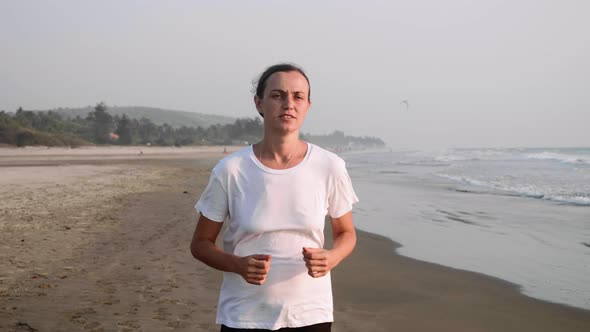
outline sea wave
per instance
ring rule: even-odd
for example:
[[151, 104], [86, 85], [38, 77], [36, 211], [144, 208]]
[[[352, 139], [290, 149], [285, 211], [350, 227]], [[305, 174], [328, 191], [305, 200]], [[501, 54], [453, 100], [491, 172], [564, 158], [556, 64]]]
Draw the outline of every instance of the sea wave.
[[[590, 206], [590, 193], [573, 193], [553, 192], [540, 189], [530, 185], [512, 185], [505, 183], [494, 181], [489, 181], [471, 178], [466, 176], [461, 176], [445, 174], [438, 174], [436, 175], [459, 183], [481, 187], [493, 190], [490, 193], [498, 195], [515, 196], [520, 196], [539, 199], [543, 199], [568, 204], [577, 205]], [[478, 191], [477, 193], [486, 193], [484, 192]]]
[[579, 155], [559, 153], [553, 152], [545, 151], [538, 153], [531, 153], [526, 155], [527, 159], [544, 160], [553, 160], [565, 163], [572, 164], [590, 164], [590, 155]]
[[590, 164], [590, 149], [584, 148], [574, 149], [570, 148], [554, 149], [549, 148], [545, 149], [538, 148], [500, 149], [491, 148], [489, 149], [450, 149], [434, 152], [428, 154], [434, 161], [451, 163], [458, 162], [481, 161], [510, 161], [533, 160], [550, 160], [577, 165], [584, 164]]
[[588, 196], [573, 196], [569, 197], [557, 195], [557, 196], [548, 197], [548, 199], [564, 203], [578, 205], [590, 206], [590, 197]]
[[497, 149], [450, 149], [439, 152], [434, 156], [434, 160], [438, 161], [447, 162], [468, 161], [491, 160], [496, 160], [509, 159], [513, 156], [509, 151]]

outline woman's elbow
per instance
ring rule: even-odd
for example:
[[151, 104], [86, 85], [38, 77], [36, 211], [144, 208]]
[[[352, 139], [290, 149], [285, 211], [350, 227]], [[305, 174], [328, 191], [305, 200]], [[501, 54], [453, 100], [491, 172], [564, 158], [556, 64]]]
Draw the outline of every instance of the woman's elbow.
[[353, 228], [351, 232], [352, 243], [353, 249], [356, 246], [357, 242], [357, 237], [356, 230]]
[[357, 237], [356, 230], [353, 228], [349, 233], [348, 237], [349, 237], [350, 248], [350, 252], [352, 252], [356, 246], [357, 242]]
[[202, 255], [201, 257], [202, 252], [200, 244], [198, 240], [193, 239], [193, 241], [191, 241], [190, 247], [190, 251], [193, 257], [198, 260], [201, 260]]

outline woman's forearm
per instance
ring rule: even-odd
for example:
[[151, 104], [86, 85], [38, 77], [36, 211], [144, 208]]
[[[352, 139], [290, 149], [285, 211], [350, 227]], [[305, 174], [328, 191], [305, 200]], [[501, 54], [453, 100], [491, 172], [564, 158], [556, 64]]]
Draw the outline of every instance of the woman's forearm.
[[344, 231], [336, 235], [334, 238], [332, 249], [330, 250], [335, 260], [334, 266], [338, 265], [344, 259], [353, 251], [356, 244], [356, 233], [354, 229]]
[[191, 252], [194, 257], [200, 261], [211, 267], [221, 271], [238, 273], [238, 262], [240, 257], [226, 252], [222, 250], [213, 243], [207, 240], [202, 240], [200, 241], [194, 241], [191, 245]]

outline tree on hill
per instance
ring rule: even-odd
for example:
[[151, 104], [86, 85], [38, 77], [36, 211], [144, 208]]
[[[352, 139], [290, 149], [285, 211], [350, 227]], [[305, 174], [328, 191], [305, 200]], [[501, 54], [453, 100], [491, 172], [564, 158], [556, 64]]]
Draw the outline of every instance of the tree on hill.
[[19, 107], [17, 110], [14, 118], [19, 125], [24, 127], [35, 128], [37, 124], [38, 120], [38, 117], [36, 113], [29, 111], [24, 111], [22, 107]]
[[158, 127], [152, 122], [148, 118], [143, 118], [138, 121], [134, 120], [137, 124], [138, 132], [137, 131], [138, 139], [140, 144], [149, 144], [147, 143], [153, 144], [158, 138]]
[[116, 120], [116, 124], [115, 135], [116, 133], [119, 137], [119, 141], [118, 139], [119, 144], [126, 145], [128, 145], [132, 143], [132, 131], [129, 118], [124, 114], [121, 118], [117, 118]]
[[87, 120], [91, 123], [92, 132], [93, 136], [93, 141], [99, 144], [104, 144], [110, 142], [110, 134], [113, 128], [113, 119], [111, 115], [107, 112], [107, 108], [105, 102], [100, 102], [94, 107], [94, 111], [88, 114]]

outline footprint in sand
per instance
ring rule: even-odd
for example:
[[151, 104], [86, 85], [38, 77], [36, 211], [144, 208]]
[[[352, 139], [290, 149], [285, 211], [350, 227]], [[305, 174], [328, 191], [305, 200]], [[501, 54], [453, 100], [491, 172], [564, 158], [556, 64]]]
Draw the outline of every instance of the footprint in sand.
[[166, 308], [162, 308], [162, 307], [154, 311], [153, 314], [152, 319], [157, 320], [168, 320], [171, 315], [172, 314], [168, 313]]
[[117, 290], [114, 288], [107, 288], [103, 291], [108, 294], [113, 294], [117, 293]]
[[127, 313], [127, 314], [136, 315], [137, 315], [138, 312], [140, 307], [142, 306], [139, 305], [132, 305], [132, 307], [130, 309]]
[[75, 311], [70, 314], [70, 321], [75, 324], [79, 324], [82, 325], [86, 323], [87, 322], [87, 318], [83, 316], [91, 314], [95, 314], [97, 312], [92, 308], [84, 308]]
[[104, 331], [104, 329], [100, 323], [98, 322], [91, 322], [85, 325], [84, 326], [84, 330], [88, 330], [92, 332], [95, 332]]
[[173, 299], [169, 299], [163, 298], [158, 300], [154, 303], [161, 304], [178, 304], [179, 302], [180, 301]]
[[167, 324], [168, 327], [177, 328], [185, 328], [189, 326], [189, 323], [185, 321], [176, 320], [174, 321], [169, 321]]
[[100, 302], [102, 303], [100, 304], [105, 305], [112, 305], [120, 303], [120, 299], [118, 299], [112, 296], [110, 296]]
[[121, 331], [131, 331], [135, 329], [139, 329], [141, 327], [138, 321], [130, 320], [127, 321], [118, 323], [117, 324]]

